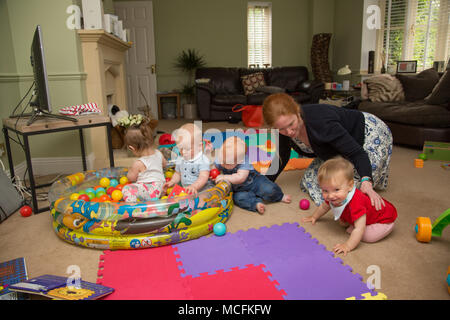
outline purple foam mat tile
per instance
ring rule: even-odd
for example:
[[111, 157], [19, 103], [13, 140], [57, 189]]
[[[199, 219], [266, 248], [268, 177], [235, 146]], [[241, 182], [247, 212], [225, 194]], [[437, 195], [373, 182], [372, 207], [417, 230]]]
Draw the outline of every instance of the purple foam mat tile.
[[212, 273], [216, 270], [229, 270], [234, 267], [245, 267], [246, 264], [253, 263], [252, 257], [249, 253], [239, 237], [232, 233], [228, 233], [221, 237], [212, 236], [210, 237], [205, 237], [190, 241], [181, 243], [173, 246], [176, 247], [178, 256], [177, 261], [183, 265], [179, 266], [184, 270], [183, 276], [190, 275], [194, 277], [206, 272]]
[[254, 258], [258, 262], [268, 256], [272, 258], [284, 258], [287, 254], [285, 253], [289, 251], [289, 255], [297, 255], [302, 256], [303, 252], [318, 251], [322, 252], [326, 251], [326, 247], [319, 245], [317, 239], [312, 238], [309, 233], [305, 232], [304, 229], [299, 227], [297, 223], [292, 224], [288, 223], [281, 225], [274, 225], [269, 228], [251, 229], [238, 235], [240, 237], [250, 253]]
[[362, 282], [358, 276], [350, 272], [328, 256], [328, 255], [316, 253], [311, 254], [307, 259], [299, 259], [295, 257], [283, 259], [272, 260], [266, 263], [267, 270], [271, 272], [273, 280], [276, 280], [279, 284], [279, 289], [286, 292], [285, 300], [311, 300], [315, 299], [334, 300], [341, 300], [352, 296], [359, 295], [369, 291], [365, 283]]

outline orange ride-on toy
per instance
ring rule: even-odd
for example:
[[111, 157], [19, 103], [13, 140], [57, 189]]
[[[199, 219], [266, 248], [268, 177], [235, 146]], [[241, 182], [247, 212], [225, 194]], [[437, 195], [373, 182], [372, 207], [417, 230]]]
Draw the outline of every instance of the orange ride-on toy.
[[436, 219], [432, 225], [430, 218], [426, 217], [418, 217], [416, 220], [415, 231], [416, 235], [416, 239], [421, 242], [430, 242], [432, 237], [438, 237], [442, 236], [442, 230], [450, 224], [450, 209], [448, 209]]

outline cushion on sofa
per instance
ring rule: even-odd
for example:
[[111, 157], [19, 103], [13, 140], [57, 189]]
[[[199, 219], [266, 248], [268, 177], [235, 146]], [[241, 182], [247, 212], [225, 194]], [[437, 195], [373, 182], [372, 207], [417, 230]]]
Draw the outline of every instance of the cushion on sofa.
[[450, 111], [445, 108], [447, 107], [440, 105], [427, 105], [424, 101], [410, 102], [379, 102], [363, 101], [358, 105], [358, 110], [370, 113], [378, 117], [384, 121], [392, 122], [410, 125], [440, 128], [445, 128], [450, 127]]
[[447, 104], [447, 107], [450, 101], [450, 71], [448, 70], [447, 70], [433, 89], [430, 95], [426, 97], [425, 102], [428, 104], [436, 104], [438, 105], [443, 104]]
[[431, 68], [423, 71], [416, 75], [411, 75], [395, 74], [402, 84], [403, 89], [405, 93], [405, 100], [410, 101], [424, 100], [432, 91], [435, 86], [439, 80], [439, 75], [437, 71]]
[[245, 95], [249, 95], [255, 93], [257, 88], [266, 86], [266, 83], [264, 78], [264, 74], [261, 72], [258, 72], [250, 74], [241, 77], [242, 81], [243, 90]]

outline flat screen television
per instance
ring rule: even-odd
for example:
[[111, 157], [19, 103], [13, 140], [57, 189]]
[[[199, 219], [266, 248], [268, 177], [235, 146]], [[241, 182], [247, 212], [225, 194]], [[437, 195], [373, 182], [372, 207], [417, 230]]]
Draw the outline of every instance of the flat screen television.
[[26, 125], [32, 124], [38, 117], [45, 117], [56, 118], [75, 122], [79, 121], [75, 118], [69, 117], [68, 116], [52, 114], [47, 72], [45, 58], [41, 26], [37, 25], [34, 34], [31, 46], [31, 54], [30, 58], [33, 71], [35, 89], [34, 92], [34, 98], [29, 105], [33, 109], [31, 113], [11, 116], [14, 117], [30, 117]]

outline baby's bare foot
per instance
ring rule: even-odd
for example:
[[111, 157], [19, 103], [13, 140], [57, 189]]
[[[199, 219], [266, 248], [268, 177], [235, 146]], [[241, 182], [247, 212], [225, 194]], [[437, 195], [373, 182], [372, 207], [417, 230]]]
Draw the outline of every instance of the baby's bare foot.
[[265, 205], [262, 203], [260, 202], [256, 204], [256, 209], [259, 214], [263, 214], [265, 211]]
[[281, 201], [285, 203], [291, 203], [291, 195], [284, 195]]

